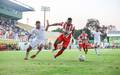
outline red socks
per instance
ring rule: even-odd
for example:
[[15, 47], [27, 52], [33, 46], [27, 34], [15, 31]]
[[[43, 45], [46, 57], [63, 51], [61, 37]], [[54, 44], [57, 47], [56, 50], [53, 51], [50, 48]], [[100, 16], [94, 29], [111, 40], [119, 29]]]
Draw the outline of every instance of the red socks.
[[56, 44], [54, 44], [55, 51], [56, 50], [58, 49], [58, 45]]

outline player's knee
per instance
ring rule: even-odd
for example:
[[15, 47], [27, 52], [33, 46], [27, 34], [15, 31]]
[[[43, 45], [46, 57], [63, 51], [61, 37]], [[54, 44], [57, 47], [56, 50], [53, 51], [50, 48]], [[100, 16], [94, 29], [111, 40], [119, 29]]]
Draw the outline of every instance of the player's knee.
[[44, 46], [42, 43], [38, 48], [39, 51], [41, 51]]
[[97, 46], [100, 47], [100, 45]]
[[61, 51], [62, 49], [63, 51], [68, 48], [66, 47], [62, 47]]
[[54, 46], [58, 45], [60, 43], [57, 39], [54, 44]]
[[59, 44], [59, 41], [57, 39], [54, 44]]
[[55, 46], [58, 44], [54, 43], [54, 47]]

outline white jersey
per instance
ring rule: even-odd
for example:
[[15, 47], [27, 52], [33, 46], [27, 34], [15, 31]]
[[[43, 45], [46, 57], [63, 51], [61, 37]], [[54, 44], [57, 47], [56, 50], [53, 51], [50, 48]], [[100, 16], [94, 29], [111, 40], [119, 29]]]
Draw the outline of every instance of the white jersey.
[[94, 31], [93, 33], [94, 37], [94, 41], [100, 42], [101, 38], [100, 39], [101, 32], [98, 32]]
[[31, 34], [35, 36], [36, 39], [45, 40], [46, 38], [45, 32], [45, 28], [42, 26], [41, 25], [40, 29], [33, 28], [31, 32]]
[[44, 45], [45, 45], [45, 44], [47, 40], [45, 33], [45, 29], [42, 25], [40, 28], [41, 29], [35, 29], [37, 28], [32, 29], [31, 33], [33, 37], [34, 36], [35, 36], [30, 43], [30, 45], [33, 49], [34, 48], [41, 45], [41, 44]]

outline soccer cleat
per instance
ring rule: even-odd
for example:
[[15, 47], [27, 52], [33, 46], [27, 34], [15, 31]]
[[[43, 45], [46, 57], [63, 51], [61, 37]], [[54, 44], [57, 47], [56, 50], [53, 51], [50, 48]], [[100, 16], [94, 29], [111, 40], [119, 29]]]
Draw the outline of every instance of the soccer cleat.
[[32, 55], [31, 57], [33, 60], [36, 56], [37, 55]]
[[24, 60], [28, 60], [28, 58], [24, 58]]

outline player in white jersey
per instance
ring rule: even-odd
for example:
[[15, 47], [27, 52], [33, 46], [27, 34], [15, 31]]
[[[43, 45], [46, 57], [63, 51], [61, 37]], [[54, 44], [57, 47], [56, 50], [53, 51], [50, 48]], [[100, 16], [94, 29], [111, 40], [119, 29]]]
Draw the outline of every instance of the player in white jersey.
[[37, 28], [34, 28], [31, 32], [31, 33], [28, 38], [28, 40], [29, 40], [31, 36], [35, 36], [30, 43], [29, 47], [27, 48], [26, 55], [24, 59], [27, 60], [28, 60], [28, 57], [29, 53], [32, 49], [33, 48], [37, 47], [38, 50], [36, 54], [32, 55], [31, 58], [35, 58], [42, 49], [44, 46], [47, 39], [45, 35], [45, 31], [47, 31], [47, 27], [46, 30], [43, 25], [42, 27], [40, 21], [36, 21], [36, 25], [35, 23], [36, 27]]
[[94, 37], [94, 41], [95, 51], [98, 56], [100, 53], [100, 49], [101, 37], [100, 39], [101, 35], [101, 31], [100, 33], [99, 29], [96, 29], [96, 31], [92, 32]]

